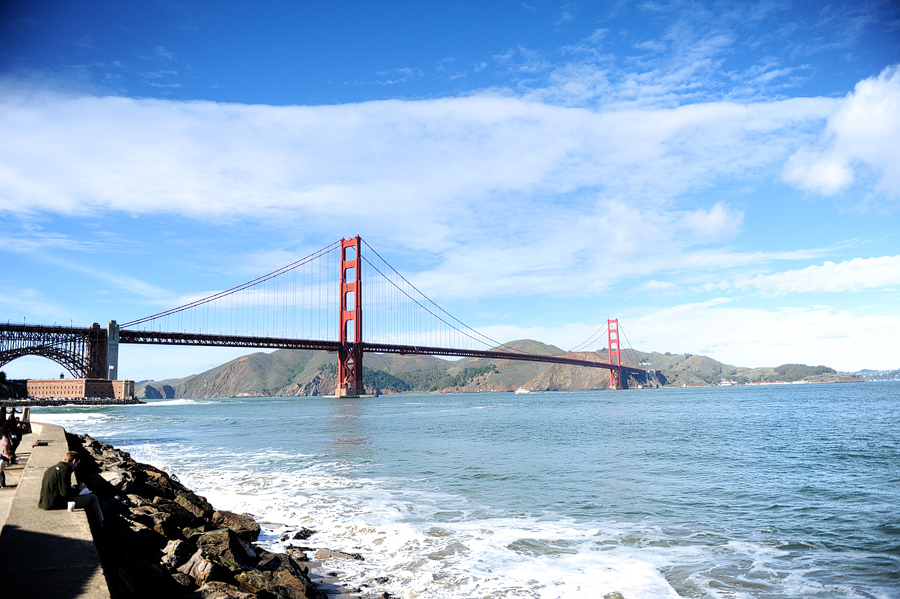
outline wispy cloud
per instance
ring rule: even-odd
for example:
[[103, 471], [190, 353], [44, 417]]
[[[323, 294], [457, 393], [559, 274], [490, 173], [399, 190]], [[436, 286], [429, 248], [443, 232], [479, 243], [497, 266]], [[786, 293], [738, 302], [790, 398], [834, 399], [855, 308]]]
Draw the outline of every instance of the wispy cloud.
[[773, 296], [802, 293], [837, 293], [866, 291], [876, 289], [900, 289], [900, 256], [883, 256], [883, 257], [863, 259], [858, 258], [837, 263], [827, 261], [820, 265], [814, 265], [801, 269], [763, 275], [736, 280], [733, 284], [735, 288], [756, 290], [766, 295]]
[[[719, 361], [740, 366], [773, 366], [790, 362], [834, 365], [847, 370], [866, 368], [896, 368], [894, 341], [900, 333], [900, 310], [866, 309], [842, 310], [827, 306], [794, 306], [787, 304], [773, 309], [743, 305], [735, 299], [718, 298], [707, 302], [690, 303], [664, 308], [642, 306], [619, 316], [628, 325], [624, 332], [633, 345], [640, 349], [691, 353], [715, 356]], [[848, 345], [847, 335], [852, 336], [852, 350]]]
[[173, 60], [176, 59], [176, 55], [172, 52], [168, 51], [167, 49], [162, 46], [157, 46], [154, 50], [154, 54], [159, 57], [169, 60]]
[[[748, 182], [768, 180], [797, 148], [812, 142], [839, 101], [815, 98], [753, 103], [718, 102], [657, 109], [597, 110], [552, 105], [510, 96], [483, 95], [422, 101], [390, 101], [315, 107], [282, 107], [97, 97], [31, 91], [11, 84], [0, 98], [0, 132], [9, 143], [0, 147], [0, 212], [88, 216], [110, 210], [133, 215], [174, 215], [212, 224], [248, 220], [277, 227], [303, 226], [305, 232], [327, 234], [339, 222], [395, 245], [441, 257], [439, 265], [421, 277], [449, 296], [471, 292], [473, 280], [490, 281], [477, 286], [479, 295], [506, 295], [579, 289], [580, 293], [597, 291], [637, 274], [653, 276], [679, 268], [726, 268], [759, 260], [750, 254], [710, 248], [733, 239], [742, 230], [743, 212], [723, 200], [700, 206], [680, 206], [679, 197], [736, 177]], [[527, 259], [503, 264], [504, 277], [484, 276], [477, 265], [498, 241], [507, 249], [521, 244], [527, 239]], [[603, 273], [588, 285], [577, 284], [568, 264], [595, 255], [584, 267]], [[617, 266], [611, 267], [584, 246], [599, 237], [607, 240]], [[397, 222], [416, 222], [416, 226], [398, 233]]]

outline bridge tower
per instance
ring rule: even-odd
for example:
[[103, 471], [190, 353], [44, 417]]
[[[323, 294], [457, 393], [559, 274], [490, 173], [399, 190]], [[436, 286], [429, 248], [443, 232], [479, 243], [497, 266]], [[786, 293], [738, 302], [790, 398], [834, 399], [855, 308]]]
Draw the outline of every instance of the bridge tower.
[[357, 397], [364, 393], [363, 376], [361, 270], [361, 238], [357, 236], [352, 239], [341, 239], [340, 323], [338, 359], [339, 363], [339, 378], [335, 395], [346, 397]]
[[119, 339], [120, 335], [119, 327], [115, 320], [109, 320], [107, 327], [107, 349], [106, 354], [107, 362], [104, 377], [110, 380], [118, 380], [118, 374]]
[[627, 388], [627, 381], [624, 376], [621, 359], [620, 349], [618, 319], [608, 320], [608, 340], [609, 362], [617, 366], [615, 369], [610, 369], [610, 380], [609, 389], [623, 389]]

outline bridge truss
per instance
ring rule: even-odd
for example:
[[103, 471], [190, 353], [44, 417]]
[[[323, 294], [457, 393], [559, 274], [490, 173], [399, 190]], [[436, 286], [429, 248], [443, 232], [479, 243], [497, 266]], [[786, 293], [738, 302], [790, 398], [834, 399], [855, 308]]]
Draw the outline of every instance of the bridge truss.
[[75, 378], [108, 378], [110, 374], [108, 364], [109, 353], [108, 340], [108, 331], [103, 329], [96, 323], [87, 328], [17, 324], [0, 324], [0, 368], [15, 359], [29, 355], [34, 355], [50, 359], [60, 364]]
[[248, 282], [159, 313], [116, 326], [112, 320], [106, 331], [95, 324], [89, 329], [32, 326], [0, 324], [0, 366], [24, 354], [40, 355], [58, 361], [74, 375], [105, 378], [117, 370], [118, 343], [319, 350], [337, 352], [339, 365], [339, 395], [354, 396], [364, 394], [363, 353], [416, 354], [554, 363], [609, 369], [611, 388], [624, 388], [628, 375], [645, 376], [647, 372], [637, 366], [623, 364], [618, 339], [618, 321], [608, 321], [609, 362], [528, 353], [497, 342], [456, 319], [427, 297], [358, 237], [338, 241], [286, 266]]

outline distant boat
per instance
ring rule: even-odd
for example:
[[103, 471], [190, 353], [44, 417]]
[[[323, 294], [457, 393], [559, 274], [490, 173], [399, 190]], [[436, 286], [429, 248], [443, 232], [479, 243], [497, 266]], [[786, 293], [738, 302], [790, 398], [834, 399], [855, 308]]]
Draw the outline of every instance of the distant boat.
[[517, 394], [527, 394], [531, 392], [531, 390], [526, 388], [519, 388], [514, 392]]

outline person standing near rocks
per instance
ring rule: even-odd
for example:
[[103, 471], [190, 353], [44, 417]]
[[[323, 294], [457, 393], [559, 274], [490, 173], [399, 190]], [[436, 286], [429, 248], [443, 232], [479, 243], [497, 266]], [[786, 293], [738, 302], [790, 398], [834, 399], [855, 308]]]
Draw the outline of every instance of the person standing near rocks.
[[65, 460], [51, 467], [44, 472], [39, 503], [38, 507], [45, 510], [58, 509], [66, 509], [68, 502], [74, 502], [75, 507], [85, 508], [94, 523], [100, 528], [103, 524], [103, 515], [97, 497], [92, 493], [81, 493], [85, 488], [84, 483], [79, 483], [77, 487], [71, 484], [71, 477], [72, 473], [78, 465], [79, 461], [77, 452], [70, 451], [65, 454]]

